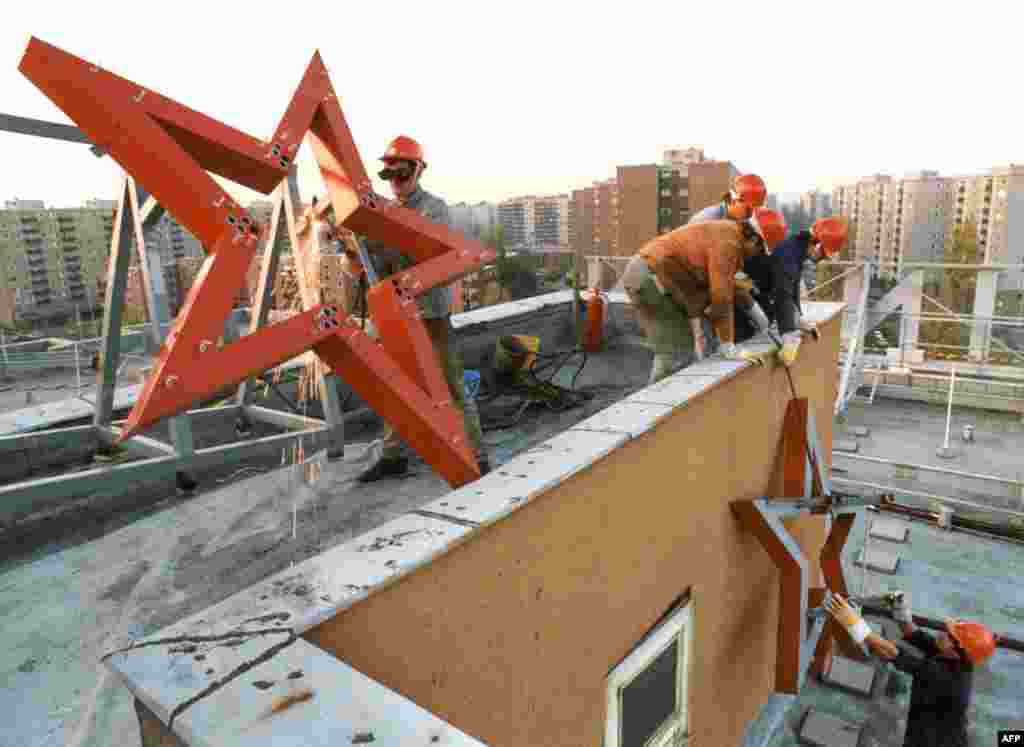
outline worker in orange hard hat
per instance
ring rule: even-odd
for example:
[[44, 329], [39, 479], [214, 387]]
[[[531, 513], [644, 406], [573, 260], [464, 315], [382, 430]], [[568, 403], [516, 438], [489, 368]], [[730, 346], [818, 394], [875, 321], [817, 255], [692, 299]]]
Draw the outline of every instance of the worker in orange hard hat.
[[826, 609], [839, 624], [843, 625], [858, 644], [865, 644], [872, 653], [912, 676], [913, 682], [903, 747], [964, 747], [969, 743], [967, 737], [967, 715], [972, 693], [974, 669], [989, 660], [995, 650], [997, 641], [993, 633], [981, 623], [949, 618], [945, 624], [945, 631], [936, 636], [926, 633], [914, 625], [909, 596], [904, 592], [894, 592], [893, 618], [899, 623], [904, 641], [921, 653], [915, 655], [902, 650], [896, 643], [874, 633], [855, 608], [841, 597], [831, 596], [825, 603]]
[[[767, 191], [765, 183], [761, 177], [755, 174], [747, 174], [735, 177], [730, 190], [724, 194], [719, 202], [696, 213], [689, 219], [688, 224], [702, 223], [716, 220], [726, 220], [745, 221], [751, 219], [756, 209], [763, 207], [767, 197]], [[746, 330], [748, 318], [761, 332], [770, 328], [770, 320], [756, 300], [750, 287], [745, 285], [744, 273], [747, 265], [763, 261], [763, 255], [748, 258], [738, 277], [737, 294], [737, 306], [741, 313], [737, 318], [738, 329]], [[713, 332], [708, 321], [704, 321], [704, 331], [710, 347], [713, 347]], [[752, 334], [743, 334], [744, 339]]]
[[689, 223], [696, 223], [729, 219], [740, 221], [750, 219], [755, 209], [764, 206], [767, 198], [767, 191], [765, 183], [762, 178], [755, 174], [748, 174], [735, 177], [729, 191], [723, 194], [719, 202], [696, 213], [691, 218]]
[[[451, 323], [452, 289], [450, 285], [432, 289], [418, 298], [422, 318], [444, 371], [454, 404], [463, 414], [468, 437], [476, 453], [481, 474], [486, 474], [491, 469], [484, 447], [478, 411], [474, 400], [466, 396], [463, 363]], [[420, 179], [427, 165], [422, 146], [413, 138], [402, 135], [392, 139], [381, 159], [385, 168], [377, 174], [389, 184], [393, 194], [400, 205], [416, 211], [434, 222], [447, 225], [449, 216], [446, 202], [420, 187]], [[402, 441], [389, 424], [384, 435], [381, 457], [357, 479], [363, 483], [406, 474], [409, 460], [403, 455]], [[365, 241], [366, 246], [379, 276], [384, 277], [406, 269], [414, 264], [414, 259], [379, 242]], [[361, 278], [363, 273], [357, 251], [346, 250], [346, 271]]]
[[824, 217], [817, 220], [810, 229], [801, 231], [778, 245], [766, 262], [753, 264], [747, 268], [752, 280], [761, 293], [768, 295], [771, 299], [767, 306], [775, 318], [782, 340], [782, 347], [778, 354], [785, 365], [790, 366], [794, 363], [804, 334], [810, 334], [816, 338], [817, 332], [813, 325], [803, 319], [801, 311], [800, 290], [800, 280], [806, 260], [818, 261], [831, 257], [839, 251], [847, 240], [848, 230], [845, 220], [840, 217]]
[[652, 239], [637, 252], [624, 271], [622, 283], [654, 354], [650, 380], [652, 384], [670, 374], [679, 355], [701, 359], [705, 354], [705, 337], [702, 322], [705, 318], [710, 320], [721, 344], [720, 352], [725, 358], [754, 360], [758, 359], [737, 348], [734, 341], [734, 323], [733, 306], [736, 298], [735, 277], [746, 258], [773, 248], [785, 235], [785, 222], [780, 213], [759, 207], [753, 213], [750, 221], [721, 220], [687, 225]]

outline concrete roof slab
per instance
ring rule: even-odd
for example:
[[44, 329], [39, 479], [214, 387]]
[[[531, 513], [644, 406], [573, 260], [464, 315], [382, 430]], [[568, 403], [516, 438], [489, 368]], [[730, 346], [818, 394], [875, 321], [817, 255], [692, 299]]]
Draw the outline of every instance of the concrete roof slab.
[[900, 543], [904, 543], [908, 540], [910, 528], [906, 523], [896, 519], [881, 519], [877, 518], [872, 521], [870, 534], [872, 538], [878, 538]]
[[637, 404], [656, 404], [674, 408], [679, 407], [709, 390], [721, 381], [720, 377], [710, 374], [690, 374], [685, 370], [673, 375], [653, 385], [647, 387], [623, 400]]
[[595, 415], [581, 422], [572, 428], [573, 432], [587, 431], [622, 434], [634, 438], [649, 431], [671, 414], [673, 409], [670, 405], [653, 404], [642, 401], [631, 401], [630, 397], [609, 407]]
[[485, 526], [498, 521], [574, 474], [588, 467], [627, 441], [629, 434], [614, 432], [578, 431], [574, 429], [563, 433], [519, 455], [478, 481], [451, 492], [440, 499], [424, 506], [422, 510], [441, 516]]
[[[482, 744], [405, 698], [302, 639], [280, 634], [245, 640], [180, 645], [172, 652], [158, 646], [119, 656], [114, 666], [137, 685], [155, 688], [139, 697], [165, 724], [173, 707], [190, 703], [174, 721], [174, 732], [195, 747], [261, 743], [297, 747], [359, 743], [359, 737], [372, 744], [478, 746]], [[151, 692], [159, 692], [163, 702], [153, 702]], [[153, 675], [158, 672], [164, 675], [159, 681]], [[260, 662], [248, 669], [244, 668], [255, 661]]]
[[800, 733], [800, 738], [803, 743], [817, 747], [855, 747], [859, 745], [862, 727], [826, 713], [811, 708], [807, 715]]

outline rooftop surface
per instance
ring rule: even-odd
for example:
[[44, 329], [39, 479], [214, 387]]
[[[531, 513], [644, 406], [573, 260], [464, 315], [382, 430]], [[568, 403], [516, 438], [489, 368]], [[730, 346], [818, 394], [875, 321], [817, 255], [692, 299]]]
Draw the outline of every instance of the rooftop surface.
[[[491, 473], [482, 499], [471, 485], [454, 493], [421, 462], [406, 479], [364, 486], [353, 480], [374, 454], [373, 431], [358, 432], [359, 443], [347, 443], [345, 460], [327, 464], [321, 480], [310, 488], [293, 469], [279, 469], [248, 479], [237, 472], [191, 499], [175, 498], [99, 521], [81, 532], [66, 534], [0, 566], [0, 631], [7, 645], [0, 656], [1, 708], [18, 716], [0, 725], [0, 743], [43, 745], [136, 744], [138, 729], [129, 694], [116, 675], [99, 662], [101, 656], [130, 642], [202, 617], [205, 610], [251, 591], [296, 611], [303, 627], [335, 607], [346, 592], [325, 601], [302, 599], [302, 583], [287, 580], [323, 552], [337, 557], [332, 567], [353, 567], [367, 576], [363, 584], [380, 583], [394, 572], [363, 569], [359, 551], [384, 549], [377, 560], [424, 552], [453, 538], [430, 539], [433, 532], [465, 534], [498, 512], [513, 510], [524, 489], [514, 481], [527, 475]], [[485, 438], [496, 465], [520, 458], [537, 459], [528, 483], [541, 482], [563, 448], [600, 455], [651, 424], [670, 404], [736, 369], [736, 364], [709, 361], [644, 392], [651, 356], [623, 333], [606, 353], [589, 356], [574, 385], [594, 398], [577, 408], [556, 412], [543, 408], [531, 409], [514, 427], [487, 431]], [[915, 523], [904, 555], [914, 554], [889, 581], [920, 596], [919, 612], [972, 615], [973, 605], [1014, 599], [1011, 579], [1021, 568], [1023, 547], [957, 535], [940, 535], [951, 548], [921, 540], [931, 529]], [[885, 416], [889, 404], [874, 404], [871, 436], [890, 459], [890, 439], [906, 443], [906, 425]], [[1003, 680], [994, 680], [992, 723], [1012, 704], [1007, 689], [1024, 680], [1024, 672], [1009, 664]], [[1021, 638], [1024, 613], [1011, 604], [1003, 613], [1019, 627], [993, 619], [993, 627]], [[575, 358], [560, 366], [553, 381], [570, 388], [581, 359]], [[835, 701], [841, 715], [858, 704], [823, 687], [822, 707]], [[459, 320], [462, 327], [486, 323], [502, 315], [497, 308], [475, 311], [473, 321]], [[484, 422], [506, 419], [508, 411], [483, 403]], [[944, 596], [937, 584], [948, 576], [957, 579]], [[851, 566], [846, 573], [854, 590], [861, 573]], [[859, 533], [852, 535], [846, 560], [858, 549]], [[800, 702], [810, 704], [817, 686], [811, 684]], [[936, 602], [918, 592], [933, 583]], [[369, 586], [349, 589], [349, 604]], [[608, 409], [625, 398], [633, 405]], [[331, 589], [349, 586], [336, 577]], [[622, 422], [627, 409], [637, 417]], [[979, 588], [984, 601], [973, 602]], [[389, 531], [400, 523], [406, 531]]]
[[[874, 595], [896, 590], [909, 591], [914, 614], [935, 618], [966, 617], [983, 622], [997, 632], [1019, 639], [1024, 638], [1024, 595], [1018, 582], [1024, 572], [1024, 545], [985, 539], [958, 532], [947, 532], [921, 522], [907, 521], [885, 514], [883, 520], [910, 528], [907, 543], [895, 543], [873, 537], [869, 540], [870, 548], [900, 555], [901, 560], [894, 576], [863, 570], [853, 562], [864, 546], [865, 518], [859, 517], [843, 553], [844, 571], [851, 595]], [[878, 662], [874, 698], [848, 693], [809, 677], [801, 695], [786, 716], [785, 726], [770, 743], [771, 747], [797, 747], [801, 719], [810, 707], [866, 728], [878, 747], [898, 747], [903, 744], [906, 713], [909, 703], [909, 677]], [[1024, 702], [1020, 696], [1024, 685], [1024, 654], [999, 650], [986, 666], [976, 672], [972, 705], [969, 714], [974, 745], [996, 744], [996, 732], [1001, 729], [1024, 729]], [[899, 640], [898, 631], [892, 621], [868, 620], [890, 640]]]
[[[189, 499], [173, 498], [97, 521], [79, 531], [67, 532], [27, 554], [6, 560], [0, 569], [0, 635], [7, 645], [0, 657], [0, 711], [17, 715], [0, 723], [0, 744], [83, 745], [137, 744], [138, 728], [127, 689], [100, 661], [101, 656], [130, 641], [159, 631], [335, 546], [341, 545], [445, 496], [451, 488], [417, 459], [407, 478], [363, 485], [353, 480], [375, 454], [372, 428], [359, 434], [362, 443], [347, 443], [345, 459], [327, 463], [319, 482], [306, 487], [296, 471], [287, 467], [255, 476], [245, 472]], [[593, 397], [579, 407], [557, 412], [542, 406], [530, 408], [513, 427], [485, 431], [485, 441], [497, 466], [532, 449], [646, 385], [651, 356], [625, 341], [601, 354], [589, 355], [574, 388]], [[541, 374], [569, 388], [581, 362], [578, 356]], [[500, 401], [480, 404], [484, 421], [511, 419]], [[462, 325], [487, 322], [475, 317], [501, 317], [493, 307], [463, 316]]]

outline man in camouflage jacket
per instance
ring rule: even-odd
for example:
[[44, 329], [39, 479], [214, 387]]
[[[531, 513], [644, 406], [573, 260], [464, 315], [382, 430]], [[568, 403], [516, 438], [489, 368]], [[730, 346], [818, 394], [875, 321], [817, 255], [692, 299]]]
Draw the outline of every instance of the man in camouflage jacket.
[[[418, 298], [422, 318], [445, 374], [455, 406], [463, 413], [466, 429], [472, 448], [476, 451], [481, 474], [486, 474], [490, 469], [489, 460], [483, 448], [482, 432], [475, 401], [466, 397], [463, 361], [450, 320], [453, 297], [452, 285], [433, 288]], [[419, 181], [426, 166], [421, 146], [412, 138], [401, 136], [394, 139], [381, 159], [386, 165], [380, 176], [388, 181], [395, 197], [402, 206], [417, 211], [432, 222], [448, 225], [448, 209], [445, 201], [421, 188]], [[402, 441], [389, 423], [385, 431], [381, 458], [357, 478], [362, 483], [406, 474], [409, 460], [403, 455]], [[377, 241], [364, 241], [379, 278], [383, 278], [413, 266], [414, 259]], [[346, 252], [346, 263], [350, 271], [357, 275], [363, 273], [357, 256]]]

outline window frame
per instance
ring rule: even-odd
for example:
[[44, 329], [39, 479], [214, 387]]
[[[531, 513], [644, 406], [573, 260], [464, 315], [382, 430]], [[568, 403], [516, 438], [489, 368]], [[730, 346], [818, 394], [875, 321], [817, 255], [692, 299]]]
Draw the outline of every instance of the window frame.
[[693, 597], [685, 601], [664, 620], [659, 624], [621, 661], [610, 672], [606, 681], [606, 723], [604, 747], [621, 747], [621, 691], [635, 679], [663, 653], [674, 641], [678, 639], [677, 654], [676, 711], [648, 741], [646, 747], [669, 747], [676, 744], [686, 744], [690, 733], [689, 707], [690, 675], [690, 665], [693, 660], [695, 607]]

